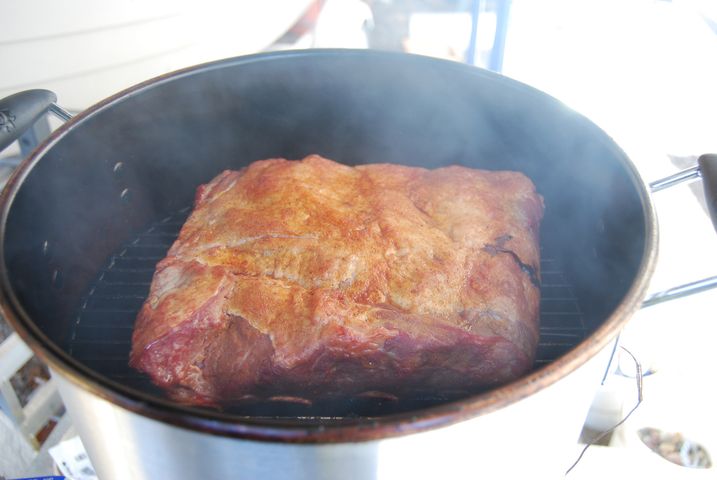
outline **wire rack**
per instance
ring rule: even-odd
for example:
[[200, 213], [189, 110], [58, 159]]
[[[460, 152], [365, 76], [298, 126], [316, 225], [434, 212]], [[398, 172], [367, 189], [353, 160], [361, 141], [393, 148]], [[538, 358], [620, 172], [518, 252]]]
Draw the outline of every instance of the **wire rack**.
[[[133, 327], [136, 316], [147, 296], [156, 264], [163, 258], [176, 238], [189, 213], [188, 207], [152, 225], [111, 257], [84, 299], [69, 338], [68, 350], [71, 355], [104, 376], [135, 389], [162, 396], [161, 390], [152, 384], [148, 377], [130, 368], [128, 363]], [[534, 368], [538, 368], [553, 361], [577, 345], [587, 335], [584, 319], [572, 288], [562, 271], [558, 260], [543, 251], [541, 263], [541, 278], [540, 337]], [[308, 407], [299, 405], [246, 405], [237, 413], [254, 416], [295, 416], [310, 417], [320, 410], [323, 415], [329, 412], [336, 417], [368, 416], [430, 406], [447, 400], [438, 393], [420, 396], [402, 404], [378, 399], [345, 399], [340, 407], [325, 404]]]

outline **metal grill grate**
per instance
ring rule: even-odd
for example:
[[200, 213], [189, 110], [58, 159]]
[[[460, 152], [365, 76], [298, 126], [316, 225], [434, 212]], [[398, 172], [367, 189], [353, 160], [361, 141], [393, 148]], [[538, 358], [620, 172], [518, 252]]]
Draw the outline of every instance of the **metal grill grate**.
[[[68, 352], [84, 364], [92, 366], [98, 373], [133, 388], [158, 395], [163, 394], [146, 376], [129, 368], [128, 361], [133, 327], [136, 316], [147, 296], [156, 264], [163, 257], [176, 238], [189, 213], [188, 207], [156, 223], [112, 256], [83, 301], [69, 340]], [[556, 259], [544, 251], [541, 263], [542, 292], [540, 339], [535, 362], [535, 369], [551, 362], [575, 346], [585, 337], [586, 329], [577, 300]], [[237, 413], [255, 416], [282, 416], [282, 412], [288, 416], [312, 416], [312, 410], [332, 411], [327, 405], [315, 406], [310, 410], [296, 404], [277, 409], [275, 405], [268, 412], [255, 405], [246, 407]], [[367, 406], [367, 400], [333, 410], [334, 414], [341, 416], [374, 416], [377, 406], [384, 412], [410, 409], [396, 404], [391, 408], [374, 404]], [[432, 395], [412, 400], [410, 408], [418, 408], [446, 401], [439, 396]]]

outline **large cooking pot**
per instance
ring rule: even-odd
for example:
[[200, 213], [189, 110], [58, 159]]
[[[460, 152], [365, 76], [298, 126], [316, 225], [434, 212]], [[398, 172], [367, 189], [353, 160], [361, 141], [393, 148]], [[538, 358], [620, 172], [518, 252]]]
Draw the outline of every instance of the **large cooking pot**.
[[[101, 102], [68, 121], [19, 166], [3, 193], [0, 223], [1, 302], [4, 314], [37, 355], [49, 364], [69, 412], [101, 479], [212, 478], [474, 478], [480, 473], [497, 478], [556, 478], [570, 465], [581, 426], [621, 328], [643, 302], [655, 262], [657, 242], [656, 220], [647, 188], [622, 150], [591, 122], [545, 94], [497, 74], [451, 62], [401, 54], [330, 50], [260, 54], [203, 65], [156, 78]], [[196, 187], [228, 168], [237, 169], [255, 160], [271, 157], [299, 158], [314, 152], [347, 164], [389, 162], [427, 167], [460, 164], [476, 168], [520, 170], [532, 178], [545, 200], [546, 212], [541, 234], [543, 254], [541, 340], [535, 370], [508, 385], [458, 400], [443, 401], [438, 391], [435, 397], [397, 406], [385, 399], [370, 405], [330, 406], [254, 405], [247, 410], [222, 411], [173, 404], [126, 366], [132, 321], [145, 294], [154, 264], [164, 254], [192, 202]], [[6, 99], [4, 110], [6, 140], [48, 107], [54, 98], [43, 91]], [[709, 288], [717, 282], [711, 279], [690, 290]], [[709, 158], [704, 157], [703, 174], [710, 172]]]

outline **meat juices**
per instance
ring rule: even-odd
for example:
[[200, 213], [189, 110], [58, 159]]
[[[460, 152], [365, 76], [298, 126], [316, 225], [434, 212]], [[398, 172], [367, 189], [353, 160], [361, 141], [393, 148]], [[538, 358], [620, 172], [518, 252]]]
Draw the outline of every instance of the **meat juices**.
[[257, 161], [240, 171], [226, 171], [198, 189], [194, 209], [165, 258], [157, 266], [148, 297], [136, 319], [129, 365], [146, 373], [175, 400], [188, 404], [224, 405], [250, 398], [293, 396], [311, 400], [343, 397], [377, 391], [401, 397], [417, 392], [471, 391], [508, 382], [531, 369], [539, 334], [539, 227], [544, 205], [530, 180], [521, 173], [481, 171], [455, 165], [433, 170], [390, 164], [346, 166], [313, 154], [299, 161], [276, 159]]

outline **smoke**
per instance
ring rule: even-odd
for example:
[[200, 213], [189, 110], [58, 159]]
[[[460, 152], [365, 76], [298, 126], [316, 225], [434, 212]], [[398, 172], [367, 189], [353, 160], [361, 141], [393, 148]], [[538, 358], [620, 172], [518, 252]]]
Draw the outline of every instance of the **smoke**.
[[[311, 51], [242, 58], [203, 68], [138, 89], [80, 122], [43, 154], [16, 197], [8, 223], [5, 256], [16, 292], [36, 323], [59, 345], [72, 327], [80, 300], [110, 256], [145, 227], [191, 204], [197, 187], [225, 169], [238, 169], [262, 158], [281, 157], [296, 159], [315, 153], [347, 164], [394, 163], [433, 168], [453, 164], [485, 169], [522, 171], [532, 179], [545, 199], [546, 211], [542, 232], [543, 250], [563, 264], [590, 326], [594, 329], [614, 309], [632, 284], [645, 251], [645, 213], [635, 181], [623, 155], [599, 129], [555, 100], [498, 75], [451, 62], [377, 52]], [[56, 271], [64, 278], [58, 287]]]

